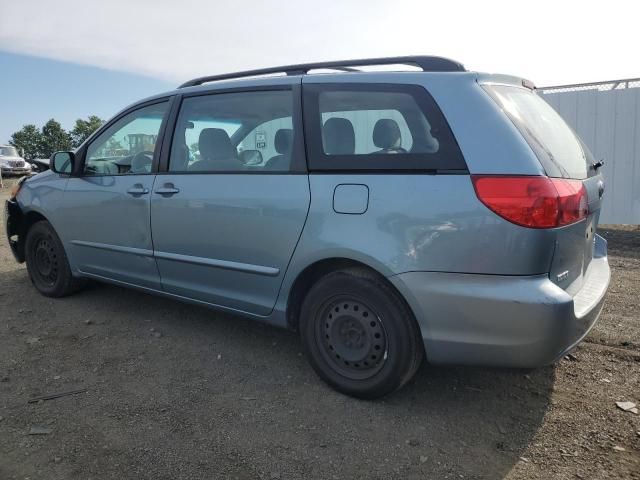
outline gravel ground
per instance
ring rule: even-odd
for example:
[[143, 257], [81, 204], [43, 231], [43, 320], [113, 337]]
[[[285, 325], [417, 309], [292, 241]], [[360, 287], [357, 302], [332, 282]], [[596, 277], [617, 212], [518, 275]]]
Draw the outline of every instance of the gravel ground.
[[[39, 296], [29, 282], [24, 266], [14, 262], [3, 233], [0, 239], [0, 479], [320, 479], [392, 478], [411, 479], [640, 479], [640, 416], [617, 409], [615, 401], [640, 402], [640, 229], [633, 227], [601, 228], [608, 239], [613, 278], [602, 319], [574, 355], [555, 366], [531, 371], [471, 368], [439, 368], [423, 366], [410, 386], [380, 402], [359, 401], [337, 394], [320, 382], [303, 358], [297, 335], [239, 318], [111, 286], [95, 285], [72, 297], [56, 300]], [[83, 393], [28, 404], [35, 396], [84, 389]]]

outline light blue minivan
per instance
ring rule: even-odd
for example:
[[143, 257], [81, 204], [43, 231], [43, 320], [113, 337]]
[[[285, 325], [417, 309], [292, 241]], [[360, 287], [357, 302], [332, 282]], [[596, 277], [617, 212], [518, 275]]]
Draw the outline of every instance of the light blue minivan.
[[[400, 57], [297, 65], [200, 78], [186, 83], [174, 91], [145, 99], [116, 115], [74, 152], [57, 152], [51, 159], [51, 170], [23, 180], [7, 202], [7, 232], [16, 260], [25, 261], [34, 286], [45, 296], [60, 297], [75, 291], [90, 278], [252, 317], [261, 321], [299, 331], [306, 354], [319, 376], [339, 391], [363, 398], [376, 398], [396, 390], [410, 380], [425, 357], [428, 363], [534, 367], [556, 362], [585, 337], [600, 315], [610, 276], [605, 239], [595, 234], [604, 188], [599, 166], [583, 143], [525, 79], [466, 71], [458, 62], [438, 57]], [[362, 71], [372, 65], [412, 66], [401, 71]]]

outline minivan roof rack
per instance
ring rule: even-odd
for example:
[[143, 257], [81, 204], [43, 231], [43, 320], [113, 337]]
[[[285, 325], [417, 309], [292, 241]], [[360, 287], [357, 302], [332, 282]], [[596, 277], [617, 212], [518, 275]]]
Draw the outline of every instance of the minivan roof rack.
[[426, 72], [442, 72], [465, 71], [464, 66], [460, 63], [447, 58], [435, 56], [400, 56], [396, 57], [390, 57], [334, 61], [300, 64], [265, 68], [232, 73], [207, 76], [196, 78], [182, 84], [177, 88], [182, 88], [200, 85], [205, 83], [223, 80], [281, 73], [288, 75], [306, 75], [310, 70], [325, 69], [331, 69], [349, 72], [358, 70], [351, 67], [387, 65], [411, 65], [419, 67]]

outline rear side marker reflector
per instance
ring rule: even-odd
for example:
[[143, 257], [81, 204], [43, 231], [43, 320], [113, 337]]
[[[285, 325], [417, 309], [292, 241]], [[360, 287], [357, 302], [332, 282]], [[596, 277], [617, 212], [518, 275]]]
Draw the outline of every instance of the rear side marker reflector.
[[588, 215], [587, 196], [585, 188], [580, 180], [553, 178], [538, 176], [509, 176], [487, 175], [471, 175], [476, 194], [481, 202], [494, 212], [503, 218], [518, 225], [531, 228], [555, 228], [575, 223], [583, 219]]

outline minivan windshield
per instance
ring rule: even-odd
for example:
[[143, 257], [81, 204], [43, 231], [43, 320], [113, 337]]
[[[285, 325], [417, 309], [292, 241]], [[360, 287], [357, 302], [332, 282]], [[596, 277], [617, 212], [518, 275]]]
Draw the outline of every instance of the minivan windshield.
[[18, 152], [15, 147], [7, 146], [1, 146], [0, 149], [0, 156], [20, 157], [19, 156]]
[[484, 87], [498, 103], [520, 131], [540, 160], [548, 176], [555, 177], [578, 179], [587, 178], [589, 173], [589, 164], [588, 159], [591, 155], [582, 146], [578, 137], [562, 118], [550, 105], [531, 90], [514, 86], [492, 85]]

